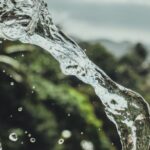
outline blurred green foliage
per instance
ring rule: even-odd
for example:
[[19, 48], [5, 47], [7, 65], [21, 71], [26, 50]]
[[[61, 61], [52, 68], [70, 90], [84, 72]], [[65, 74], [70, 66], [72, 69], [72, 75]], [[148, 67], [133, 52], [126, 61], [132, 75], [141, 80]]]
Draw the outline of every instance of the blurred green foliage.
[[[83, 83], [74, 77], [70, 76], [64, 76], [61, 72], [59, 65], [55, 59], [49, 54], [43, 50], [35, 46], [27, 45], [16, 42], [3, 41], [0, 48], [0, 142], [2, 143], [3, 149], [12, 150], [73, 150], [84, 150], [82, 143], [86, 141], [93, 144], [94, 150], [110, 150], [121, 149], [118, 135], [117, 134], [115, 126], [108, 120], [104, 112], [103, 106], [91, 87]], [[150, 85], [150, 66], [145, 62], [147, 54], [146, 50], [141, 44], [137, 44], [130, 53], [118, 59], [108, 52], [104, 47], [99, 44], [92, 44], [81, 41], [80, 46], [86, 50], [87, 55], [99, 66], [114, 80], [123, 85], [139, 92], [150, 102], [150, 91], [149, 93]], [[18, 134], [18, 140], [15, 142], [9, 140], [9, 135], [14, 132]], [[67, 130], [72, 135], [67, 138], [61, 133]], [[59, 140], [64, 138], [64, 143], [60, 145]], [[31, 138], [35, 138], [36, 142], [30, 142]], [[22, 107], [22, 111], [18, 110]]]

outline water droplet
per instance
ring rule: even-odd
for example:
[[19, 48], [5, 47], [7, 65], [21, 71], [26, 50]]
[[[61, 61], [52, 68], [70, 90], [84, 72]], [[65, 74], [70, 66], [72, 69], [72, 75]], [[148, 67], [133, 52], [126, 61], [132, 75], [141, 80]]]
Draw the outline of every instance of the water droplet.
[[22, 54], [21, 57], [24, 57], [24, 54]]
[[34, 138], [30, 138], [30, 142], [33, 143], [37, 142], [36, 141], [36, 139]]
[[0, 142], [0, 150], [2, 150], [2, 144]]
[[35, 89], [35, 86], [33, 86], [32, 89]]
[[82, 132], [79, 134], [83, 135], [85, 133]]
[[59, 139], [58, 144], [60, 144], [60, 145], [64, 143], [64, 139], [60, 138], [62, 139]]
[[69, 113], [66, 115], [69, 117], [72, 115]]
[[94, 150], [94, 146], [92, 142], [84, 140], [82, 141], [81, 142], [81, 147], [85, 150]]
[[27, 132], [29, 131], [25, 131], [25, 134], [29, 133]]
[[3, 70], [3, 74], [4, 73], [7, 71]]
[[70, 138], [71, 136], [71, 132], [69, 130], [65, 130], [62, 132], [62, 136], [65, 138]]
[[14, 82], [10, 82], [10, 85], [13, 86], [14, 86]]
[[22, 112], [23, 108], [21, 107], [19, 107], [18, 110], [18, 112]]
[[22, 141], [21, 144], [22, 145], [25, 143]]
[[18, 137], [16, 133], [11, 133], [9, 136], [9, 140], [14, 141], [12, 142], [16, 142], [18, 139]]
[[28, 133], [28, 137], [31, 137], [33, 135], [29, 134]]
[[33, 94], [34, 92], [32, 89], [31, 93]]
[[11, 113], [10, 118], [13, 118], [13, 115]]

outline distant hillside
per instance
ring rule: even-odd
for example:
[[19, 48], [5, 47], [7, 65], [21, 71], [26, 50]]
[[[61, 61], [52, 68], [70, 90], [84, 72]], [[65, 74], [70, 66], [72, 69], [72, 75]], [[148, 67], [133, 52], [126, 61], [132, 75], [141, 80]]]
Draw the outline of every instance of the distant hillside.
[[120, 57], [129, 52], [132, 48], [134, 44], [133, 44], [129, 42], [125, 42], [127, 41], [123, 42], [118, 43], [120, 42], [115, 42], [108, 40], [101, 40], [99, 41], [105, 48], [106, 46], [106, 49], [110, 51], [112, 53], [117, 57]]
[[[110, 40], [104, 39], [100, 39], [98, 40], [88, 41], [86, 42], [93, 43], [99, 43], [107, 49], [107, 50], [118, 58], [130, 52], [137, 43], [133, 43], [129, 41], [117, 42]], [[144, 44], [142, 43], [145, 47], [149, 54], [148, 59], [149, 63], [150, 61], [150, 44]], [[74, 37], [71, 38], [78, 42], [79, 43], [81, 41], [83, 41], [81, 39]]]
[[[132, 50], [136, 43], [132, 43], [128, 41], [119, 42], [115, 42], [110, 40], [102, 39], [98, 40], [92, 42], [96, 43], [99, 43], [104, 46], [107, 50], [114, 54], [116, 57], [120, 57], [124, 55]], [[147, 44], [143, 44], [149, 53], [149, 58], [150, 56], [150, 43], [149, 45]]]

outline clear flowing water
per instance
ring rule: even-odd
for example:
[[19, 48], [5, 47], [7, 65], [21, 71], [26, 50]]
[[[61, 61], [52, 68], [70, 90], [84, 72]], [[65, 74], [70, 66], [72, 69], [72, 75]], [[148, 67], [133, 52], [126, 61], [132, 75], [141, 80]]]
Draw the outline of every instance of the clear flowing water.
[[94, 88], [97, 95], [100, 99], [104, 105], [106, 113], [108, 117], [116, 126], [122, 145], [123, 150], [150, 150], [150, 109], [148, 104], [141, 95], [137, 93], [125, 88], [111, 80], [105, 73], [88, 58], [83, 50], [73, 41], [69, 38], [56, 27], [53, 23], [51, 17], [48, 12], [47, 5], [43, 0], [0, 0], [0, 38], [6, 39], [14, 41], [18, 40], [23, 43], [27, 43], [32, 44], [39, 46], [47, 51], [58, 61], [59, 61], [62, 72], [67, 75], [73, 75], [75, 76], [84, 82], [91, 85]]

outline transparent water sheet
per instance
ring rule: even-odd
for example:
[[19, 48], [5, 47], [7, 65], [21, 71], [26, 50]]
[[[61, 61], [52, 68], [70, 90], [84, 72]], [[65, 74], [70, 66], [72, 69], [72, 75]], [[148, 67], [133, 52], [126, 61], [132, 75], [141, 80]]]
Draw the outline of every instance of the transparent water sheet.
[[141, 95], [118, 84], [113, 81], [106, 75], [104, 71], [97, 66], [86, 56], [85, 51], [80, 48], [74, 41], [69, 38], [62, 32], [53, 24], [52, 19], [48, 11], [46, 2], [42, 0], [0, 0], [0, 38], [7, 39], [13, 41], [19, 40], [23, 43], [27, 43], [39, 46], [49, 52], [60, 64], [61, 69], [64, 74], [69, 75], [74, 75], [85, 83], [90, 84], [94, 88], [97, 95], [105, 106], [105, 111], [108, 117], [116, 126], [122, 145], [122, 150], [142, 150], [140, 149], [149, 150], [150, 148], [150, 109], [148, 104]]

